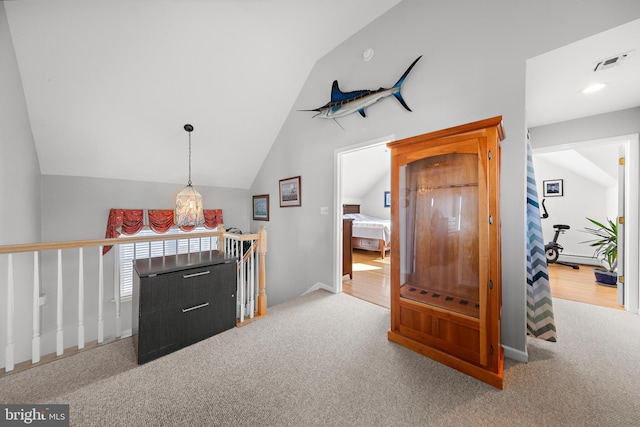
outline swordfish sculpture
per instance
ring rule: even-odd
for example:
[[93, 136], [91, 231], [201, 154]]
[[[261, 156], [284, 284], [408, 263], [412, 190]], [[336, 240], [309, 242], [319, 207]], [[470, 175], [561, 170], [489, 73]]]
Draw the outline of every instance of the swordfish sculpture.
[[318, 113], [312, 117], [334, 119], [346, 116], [357, 111], [362, 117], [366, 117], [365, 108], [388, 96], [393, 95], [407, 111], [412, 111], [405, 102], [400, 92], [402, 84], [412, 69], [422, 56], [419, 56], [408, 68], [394, 86], [390, 88], [380, 88], [376, 90], [360, 90], [348, 92], [342, 92], [339, 88], [337, 79], [333, 83], [331, 93], [331, 101], [321, 107], [310, 110], [299, 110], [302, 111], [317, 111]]

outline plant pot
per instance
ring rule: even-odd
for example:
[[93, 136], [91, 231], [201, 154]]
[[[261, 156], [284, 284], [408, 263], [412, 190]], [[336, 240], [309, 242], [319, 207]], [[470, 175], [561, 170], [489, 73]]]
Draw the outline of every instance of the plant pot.
[[609, 286], [617, 286], [617, 273], [613, 272], [609, 272], [605, 270], [596, 268], [592, 271], [594, 271], [596, 282], [602, 285]]

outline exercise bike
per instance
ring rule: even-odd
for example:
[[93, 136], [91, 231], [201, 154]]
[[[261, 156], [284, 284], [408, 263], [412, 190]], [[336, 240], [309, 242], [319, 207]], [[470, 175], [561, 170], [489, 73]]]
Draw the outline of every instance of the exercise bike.
[[[545, 255], [548, 263], [555, 263], [573, 268], [574, 269], [579, 269], [579, 265], [572, 263], [562, 261], [558, 261], [559, 255], [564, 249], [557, 241], [560, 234], [564, 234], [566, 231], [570, 229], [570, 225], [557, 224], [553, 226], [555, 232], [553, 240], [545, 245]], [[544, 219], [549, 217], [549, 215], [544, 204], [545, 200], [543, 199], [541, 203], [544, 211], [542, 217]]]

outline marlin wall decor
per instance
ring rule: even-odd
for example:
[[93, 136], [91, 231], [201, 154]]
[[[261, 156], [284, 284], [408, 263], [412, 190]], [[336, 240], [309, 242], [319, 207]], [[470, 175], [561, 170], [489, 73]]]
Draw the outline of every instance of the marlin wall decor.
[[412, 111], [405, 102], [400, 92], [402, 84], [412, 69], [422, 56], [419, 56], [407, 69], [394, 86], [387, 88], [382, 87], [376, 90], [360, 90], [348, 92], [343, 92], [339, 89], [338, 80], [334, 81], [332, 86], [330, 102], [321, 107], [310, 110], [299, 110], [302, 111], [316, 111], [317, 113], [313, 117], [329, 119], [334, 119], [346, 116], [357, 111], [362, 117], [366, 117], [365, 108], [388, 96], [393, 95], [407, 111]]

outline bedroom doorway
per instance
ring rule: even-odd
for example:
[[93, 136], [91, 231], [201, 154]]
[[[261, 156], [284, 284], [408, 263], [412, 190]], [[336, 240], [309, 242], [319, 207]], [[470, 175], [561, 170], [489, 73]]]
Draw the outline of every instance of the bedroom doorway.
[[[351, 244], [343, 248], [343, 204], [361, 205], [361, 213], [379, 218], [389, 218], [389, 208], [385, 206], [384, 191], [389, 191], [390, 162], [388, 154], [385, 158], [386, 143], [396, 140], [394, 135], [389, 136], [367, 141], [335, 150], [334, 155], [335, 180], [334, 205], [334, 278], [333, 290], [337, 293], [345, 292], [372, 303], [384, 306], [380, 299], [380, 293], [385, 281], [388, 289], [389, 275], [388, 259], [382, 260], [379, 251], [369, 251], [356, 249], [352, 257], [352, 274], [343, 275], [343, 250], [349, 250]], [[371, 291], [378, 297], [366, 297]], [[354, 285], [360, 292], [353, 290]]]

